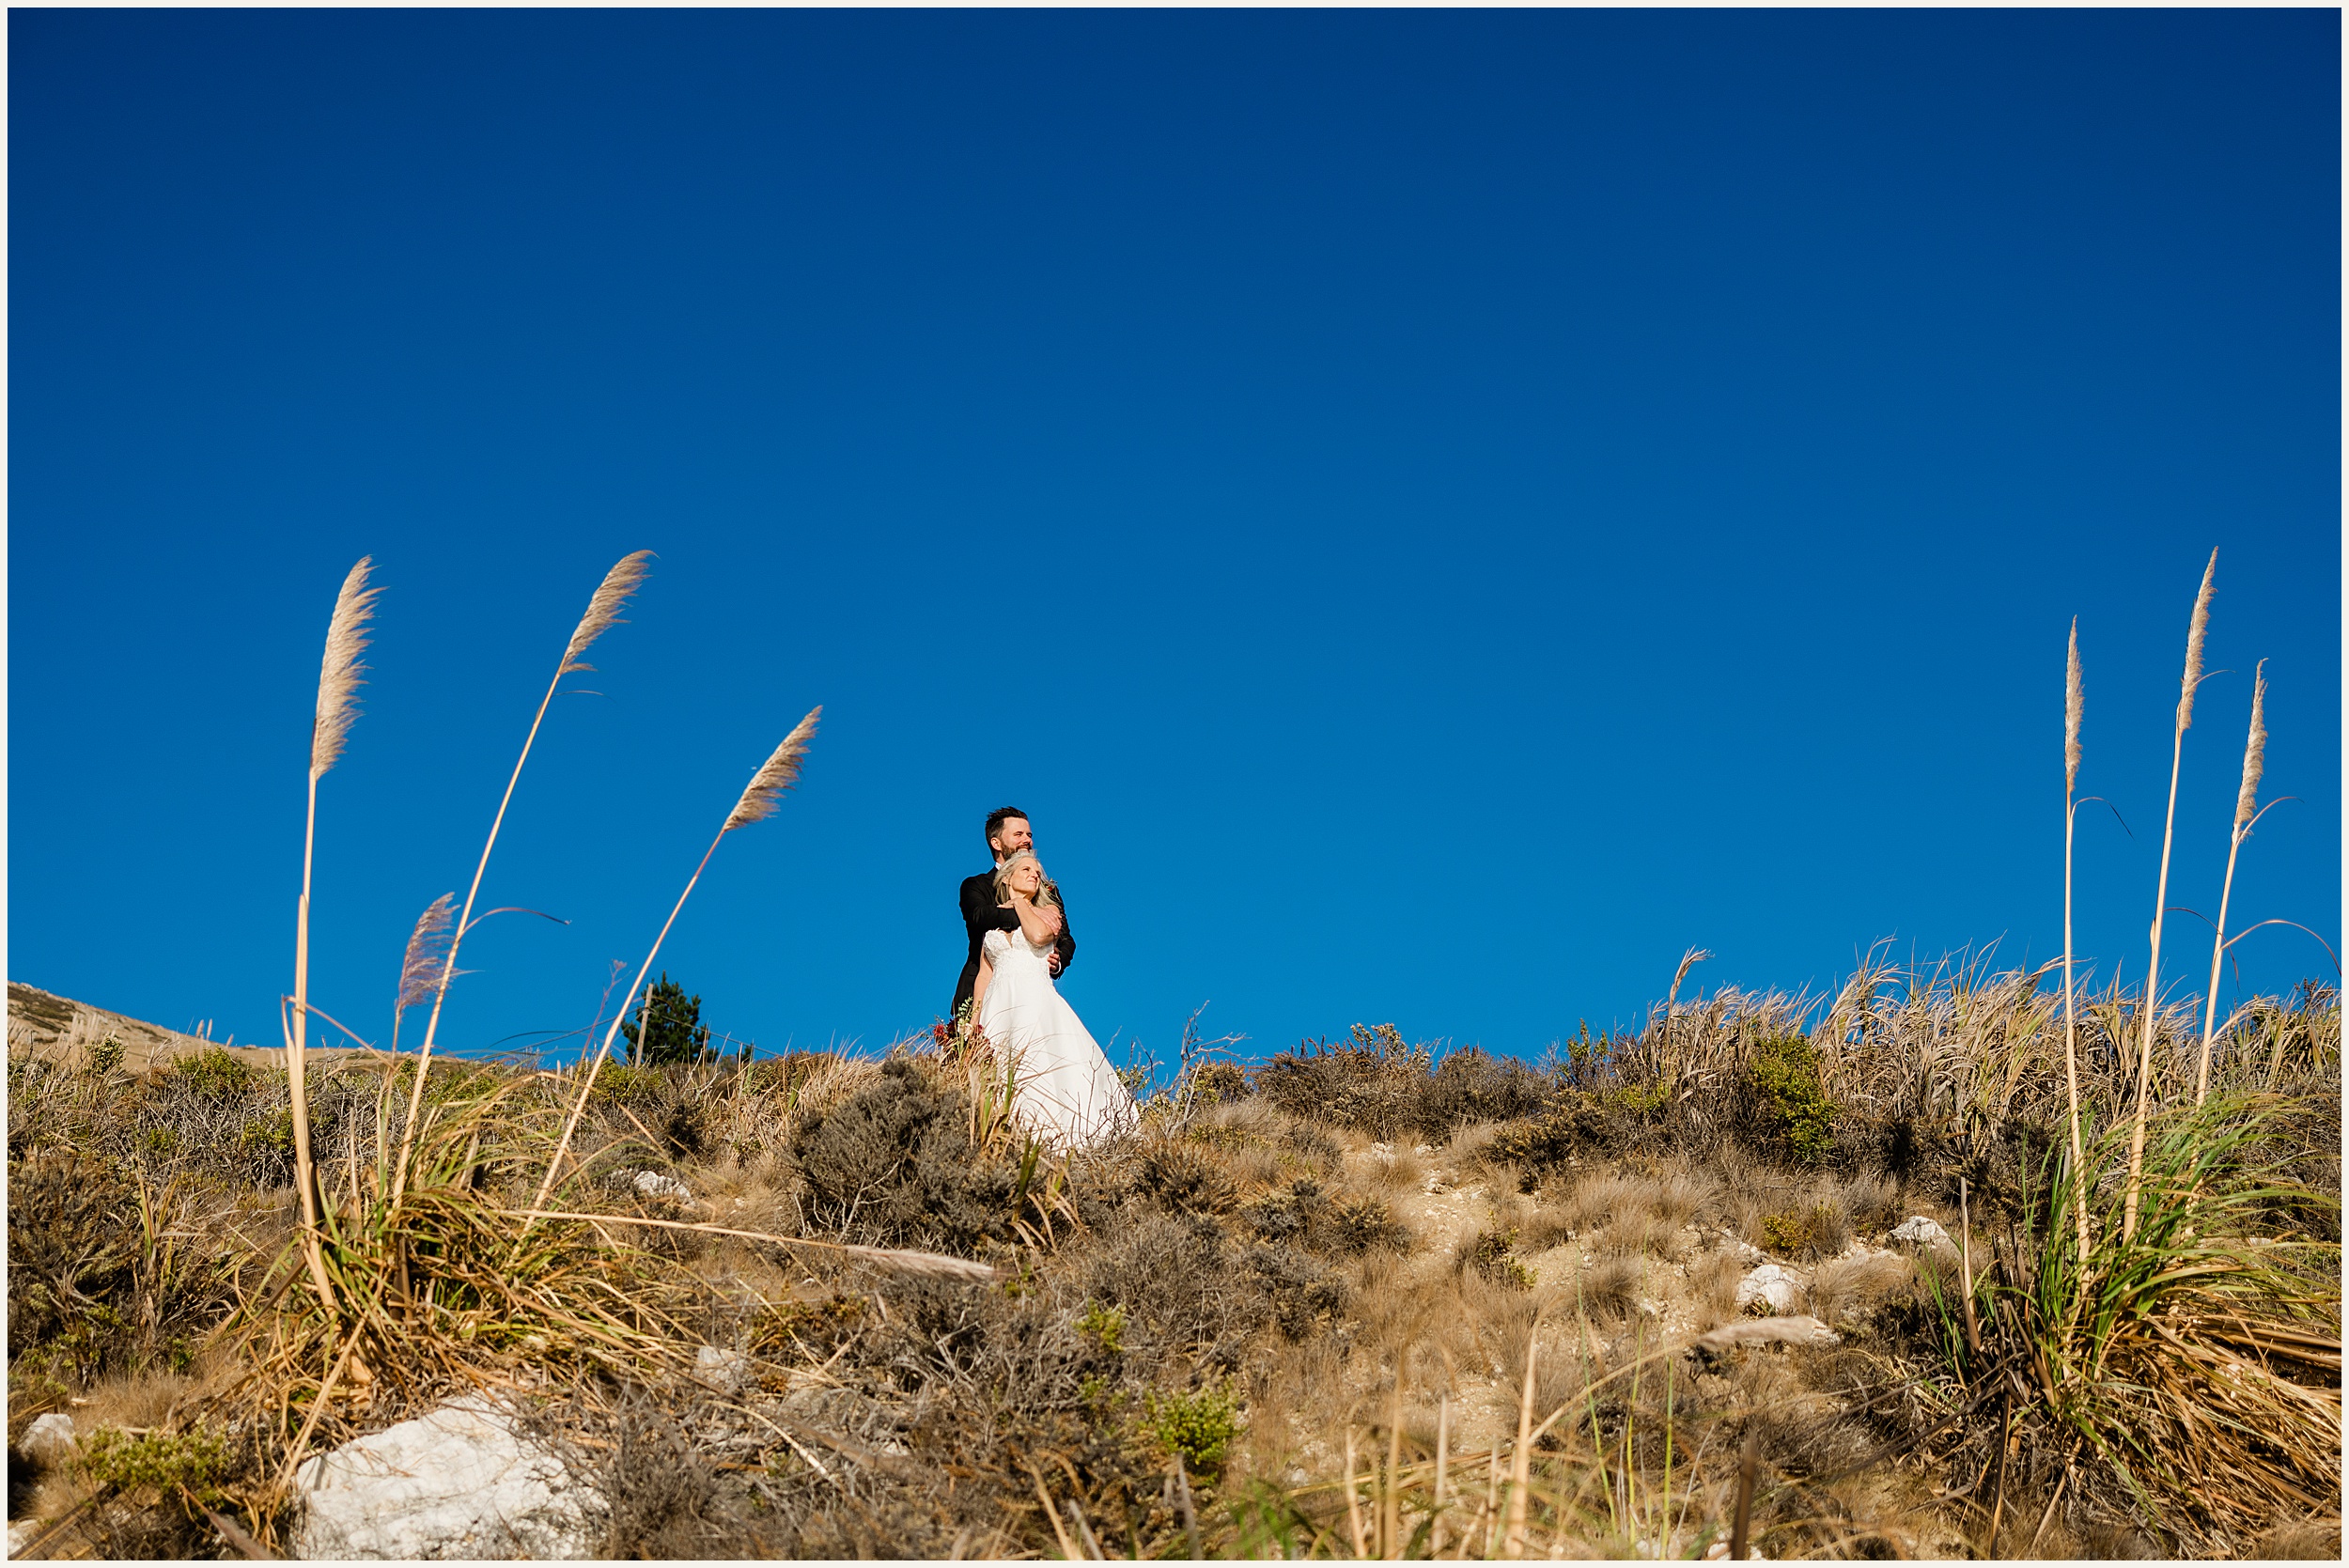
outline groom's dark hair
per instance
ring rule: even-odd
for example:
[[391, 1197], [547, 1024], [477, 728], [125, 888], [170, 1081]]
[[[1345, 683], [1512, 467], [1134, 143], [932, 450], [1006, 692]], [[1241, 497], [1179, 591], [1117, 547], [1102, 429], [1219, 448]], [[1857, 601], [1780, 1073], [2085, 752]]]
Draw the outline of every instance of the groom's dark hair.
[[1028, 814], [1019, 808], [1006, 806], [990, 812], [986, 818], [984, 832], [985, 838], [991, 848], [1000, 829], [1005, 820], [1015, 818], [1029, 821]]

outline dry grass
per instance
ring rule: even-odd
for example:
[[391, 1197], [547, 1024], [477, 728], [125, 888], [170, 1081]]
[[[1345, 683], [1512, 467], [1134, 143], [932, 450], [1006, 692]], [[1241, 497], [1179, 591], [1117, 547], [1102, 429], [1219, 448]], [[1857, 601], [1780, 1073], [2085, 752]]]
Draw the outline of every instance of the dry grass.
[[[1484, 1550], [1504, 1508], [1533, 1313], [1544, 1314], [1533, 1419], [1569, 1405], [1528, 1455], [1529, 1551], [1696, 1550], [1727, 1527], [1740, 1433], [1765, 1421], [1760, 1537], [1773, 1554], [1951, 1550], [1983, 1538], [1988, 1515], [1942, 1502], [1873, 1455], [1895, 1434], [1923, 1435], [1930, 1474], [1976, 1473], [1998, 1411], [1931, 1433], [1952, 1396], [1934, 1312], [1957, 1286], [1933, 1258], [1816, 1263], [1804, 1307], [1867, 1338], [1864, 1357], [1760, 1345], [1708, 1362], [1687, 1339], [1731, 1318], [1741, 1264], [1718, 1246], [1678, 1255], [1688, 1224], [1709, 1236], [1749, 1203], [1765, 1215], [1841, 1206], [1865, 1226], [1906, 1206], [1889, 1170], [1788, 1167], [1764, 1148], [1681, 1135], [1619, 1154], [1597, 1142], [1532, 1198], [1492, 1179], [1478, 1129], [1420, 1156], [1421, 1182], [1394, 1183], [1359, 1132], [1306, 1123], [1252, 1095], [1150, 1125], [1137, 1141], [1063, 1165], [1052, 1208], [1019, 1196], [1017, 1129], [976, 1102], [987, 1075], [945, 1054], [879, 1063], [825, 1059], [608, 1074], [579, 1124], [573, 1188], [597, 1208], [816, 1240], [947, 1244], [1003, 1265], [1004, 1284], [927, 1283], [737, 1236], [541, 1225], [520, 1281], [575, 1305], [531, 1321], [486, 1270], [513, 1257], [513, 1230], [474, 1229], [456, 1196], [477, 1170], [486, 1209], [525, 1197], [567, 1109], [563, 1080], [452, 1066], [435, 1071], [417, 1143], [449, 1163], [403, 1204], [410, 1263], [429, 1250], [432, 1308], [392, 1337], [363, 1335], [366, 1402], [341, 1380], [320, 1404], [331, 1327], [290, 1296], [213, 1353], [246, 1374], [182, 1399], [171, 1421], [262, 1434], [253, 1474], [216, 1492], [265, 1540], [284, 1526], [270, 1486], [313, 1409], [312, 1448], [429, 1404], [440, 1389], [569, 1358], [609, 1392], [542, 1412], [598, 1467], [622, 1445], [646, 1473], [621, 1483], [613, 1549], [912, 1555], [1060, 1549], [1035, 1503], [1030, 1459], [1098, 1536], [1183, 1556], [1188, 1544], [1161, 1434], [1210, 1429], [1226, 1392], [1238, 1428], [1217, 1464], [1185, 1463], [1206, 1552], [1275, 1540], [1351, 1552], [1342, 1480], [1350, 1422], [1365, 1536], [1430, 1544], [1438, 1409], [1447, 1436], [1446, 1553]], [[234, 1141], [283, 1106], [283, 1078], [221, 1078], [228, 1100], [204, 1100], [180, 1075], [151, 1087], [63, 1074], [49, 1095], [12, 1095], [12, 1145], [29, 1152], [104, 1124], [106, 1148], [136, 1148], [159, 1094], [184, 1139]], [[346, 1172], [399, 1129], [406, 1082], [352, 1068], [321, 1080], [322, 1170], [336, 1172], [337, 1222], [357, 1226]], [[758, 1371], [745, 1400], [788, 1435], [662, 1394], [698, 1343], [747, 1346]], [[2081, 1543], [2102, 1519], [2175, 1542], [2090, 1454], [2042, 1542]], [[2018, 1459], [1997, 1530], [2005, 1550], [2023, 1549], [2011, 1514], [2044, 1507], [2061, 1470]], [[1515, 1225], [1529, 1281], [1452, 1263], [1480, 1228]], [[281, 1184], [274, 1228], [254, 1228], [239, 1276], [254, 1301], [288, 1235]], [[647, 1208], [622, 1175], [646, 1169], [684, 1179], [690, 1202]], [[871, 1186], [869, 1160], [902, 1171], [903, 1185], [844, 1209], [821, 1195]], [[169, 1168], [232, 1185], [237, 1165], [182, 1144]], [[1376, 1204], [1408, 1239], [1361, 1248], [1354, 1221]], [[584, 1330], [616, 1269], [634, 1315]], [[1541, 1246], [1570, 1211], [1588, 1223], [1580, 1247]], [[465, 1340], [457, 1326], [474, 1311], [515, 1330]], [[2021, 1421], [2027, 1457], [2053, 1447], [2052, 1430]], [[953, 1128], [935, 1147], [889, 1127]], [[256, 1395], [272, 1389], [276, 1411], [253, 1427]], [[909, 1470], [888, 1457], [900, 1444], [926, 1461]], [[97, 1510], [129, 1542], [118, 1501]], [[1175, 1426], [1168, 1400], [1204, 1402]]]

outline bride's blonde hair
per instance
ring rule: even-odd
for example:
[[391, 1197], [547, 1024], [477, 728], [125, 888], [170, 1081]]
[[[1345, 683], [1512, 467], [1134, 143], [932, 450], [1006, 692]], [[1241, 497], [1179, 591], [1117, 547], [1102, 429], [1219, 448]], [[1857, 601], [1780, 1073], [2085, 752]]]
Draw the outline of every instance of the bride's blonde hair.
[[1037, 902], [1058, 904], [1056, 890], [1036, 856], [1022, 849], [1008, 858], [994, 873], [993, 889], [998, 905], [1007, 901], [1009, 877], [1014, 869], [1023, 862], [1035, 863], [1039, 874]]

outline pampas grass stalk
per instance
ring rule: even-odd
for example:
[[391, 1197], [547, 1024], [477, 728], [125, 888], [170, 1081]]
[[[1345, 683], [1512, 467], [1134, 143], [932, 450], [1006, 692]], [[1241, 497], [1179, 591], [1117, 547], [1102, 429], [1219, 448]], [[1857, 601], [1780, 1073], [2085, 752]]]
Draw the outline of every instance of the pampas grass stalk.
[[2073, 910], [2077, 776], [2082, 753], [2079, 737], [2084, 708], [2084, 694], [2076, 616], [2072, 625], [2067, 654], [2064, 751], [2066, 819], [2064, 871], [2063, 964], [2065, 1031], [2065, 1067], [2076, 1216], [2081, 1256], [2086, 1257], [2090, 1245], [2077, 1060], [2077, 1024], [2074, 978]]
[[554, 694], [565, 675], [593, 669], [581, 659], [589, 646], [620, 620], [620, 611], [641, 584], [651, 551], [637, 551], [622, 558], [607, 572], [577, 626], [540, 702], [490, 830], [460, 914], [450, 931], [440, 974], [432, 989], [432, 1002], [403, 1131], [400, 1155], [394, 1176], [395, 1198], [404, 1189], [409, 1157], [413, 1144], [427, 1073], [449, 985], [454, 978], [459, 949], [470, 926], [480, 886], [520, 777]]
[[582, 1076], [577, 1095], [523, 1228], [525, 1234], [542, 1214], [601, 1065], [608, 1057], [617, 1032], [677, 918], [725, 833], [770, 815], [786, 791], [792, 787], [821, 713], [821, 706], [812, 709], [792, 730], [754, 776], [694, 870], [640, 968], [597, 1053]]
[[2198, 1069], [2196, 1105], [2206, 1100], [2215, 1021], [2232, 883], [2241, 846], [2257, 819], [2256, 796], [2263, 770], [2263, 754], [2267, 735], [2263, 722], [2264, 660], [2255, 668], [2255, 683], [2248, 739], [2217, 925]]
[[1509, 1497], [1501, 1556], [1512, 1560], [1523, 1558], [1526, 1544], [1533, 1402], [1538, 1366], [1538, 1339], [1545, 1304], [1537, 1306], [1529, 1333], [1516, 1445], [1512, 1456]]
[[2143, 993], [2136, 1112], [2131, 1139], [2122, 1234], [2124, 1244], [2134, 1236], [2140, 1196], [2142, 1160], [2151, 1096], [2151, 1054], [2158, 1012], [2159, 966], [2168, 878], [2172, 849], [2176, 799], [2184, 736], [2191, 725], [2194, 698], [2202, 675], [2202, 661], [2217, 551], [2213, 550], [2193, 610], [2173, 734], [2173, 762], [2154, 920], [2151, 925], [2149, 969]]
[[372, 557], [363, 557], [349, 572], [339, 591], [326, 638], [317, 698], [309, 764], [302, 889], [298, 908], [293, 1003], [288, 1026], [287, 1057], [297, 1184], [303, 1231], [303, 1252], [323, 1306], [333, 1307], [334, 1296], [319, 1241], [319, 1203], [307, 1106], [305, 1066], [310, 913], [319, 782], [339, 758], [359, 708], [355, 691], [362, 683], [360, 655], [369, 644], [366, 629], [381, 589], [368, 586]]

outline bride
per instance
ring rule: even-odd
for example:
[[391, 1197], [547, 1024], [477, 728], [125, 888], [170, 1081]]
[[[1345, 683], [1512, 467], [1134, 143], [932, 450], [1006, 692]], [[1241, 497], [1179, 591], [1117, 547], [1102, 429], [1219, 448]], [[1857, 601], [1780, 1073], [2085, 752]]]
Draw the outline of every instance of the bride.
[[1018, 931], [992, 930], [985, 936], [974, 989], [976, 1016], [985, 1037], [1016, 1066], [1016, 1107], [1021, 1118], [1049, 1141], [1065, 1146], [1087, 1143], [1127, 1129], [1135, 1118], [1134, 1102], [1093, 1037], [1056, 989], [1048, 966], [1064, 918], [1037, 859], [1024, 850], [1006, 860], [994, 876], [998, 902], [1018, 915]]

